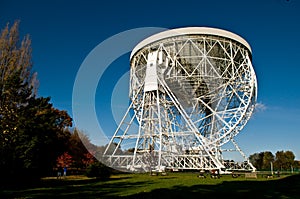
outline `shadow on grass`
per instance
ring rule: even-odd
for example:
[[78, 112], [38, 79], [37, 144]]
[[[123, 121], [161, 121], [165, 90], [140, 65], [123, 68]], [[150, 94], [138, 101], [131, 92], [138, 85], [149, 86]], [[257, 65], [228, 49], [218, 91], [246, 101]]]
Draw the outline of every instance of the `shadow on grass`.
[[214, 185], [195, 185], [187, 187], [188, 186], [175, 186], [171, 188], [167, 189], [163, 188], [154, 190], [150, 192], [140, 193], [128, 196], [123, 198], [130, 199], [144, 199], [161, 198], [165, 199], [184, 198], [244, 198], [257, 198], [255, 199], [264, 198], [300, 198], [300, 175], [294, 175], [282, 179], [262, 181], [246, 181], [225, 181], [220, 184]]
[[151, 184], [151, 182], [139, 181], [134, 182], [130, 182], [130, 177], [117, 177], [119, 178], [104, 179], [100, 180], [95, 178], [91, 179], [75, 180], [54, 179], [40, 180], [42, 181], [26, 184], [16, 185], [0, 186], [0, 198], [6, 198], [4, 199], [15, 198], [62, 198], [66, 199], [87, 198], [114, 198], [118, 196], [118, 192], [129, 188], [143, 186], [147, 186], [147, 184]]
[[89, 185], [93, 183], [112, 181], [118, 180], [122, 180], [132, 178], [130, 177], [121, 177], [117, 178], [101, 179], [93, 178], [73, 179], [69, 179], [68, 176], [65, 180], [64, 178], [58, 179], [54, 178], [43, 180], [35, 180], [37, 181], [25, 180], [21, 181], [17, 180], [8, 181], [7, 183], [1, 182], [0, 185], [0, 190], [10, 189], [11, 190], [29, 189], [34, 188], [51, 187], [55, 188], [56, 187], [66, 186], [73, 185], [71, 186], [82, 185]]
[[[248, 198], [252, 197], [261, 198], [300, 198], [300, 175], [296, 175], [276, 180], [255, 181], [257, 180], [231, 181], [223, 181], [222, 183], [214, 185], [198, 184], [191, 186], [176, 185], [169, 188], [161, 188], [155, 189], [149, 192], [141, 192], [139, 188], [150, 186], [154, 183], [153, 181], [141, 180], [140, 179], [134, 180], [134, 177], [122, 177], [105, 181], [100, 181], [96, 179], [76, 180], [65, 181], [63, 180], [49, 180], [43, 181], [37, 186], [28, 187], [23, 189], [5, 189], [0, 191], [0, 198], [62, 198], [66, 199], [70, 198], [74, 199], [79, 198], [120, 198], [121, 194], [129, 195], [121, 197], [127, 199], [136, 199], [140, 198], [145, 199], [152, 198], [157, 199], [161, 198], [165, 199], [172, 198], [216, 198]], [[179, 177], [177, 181], [181, 181]], [[132, 190], [136, 190], [136, 192], [132, 192]]]

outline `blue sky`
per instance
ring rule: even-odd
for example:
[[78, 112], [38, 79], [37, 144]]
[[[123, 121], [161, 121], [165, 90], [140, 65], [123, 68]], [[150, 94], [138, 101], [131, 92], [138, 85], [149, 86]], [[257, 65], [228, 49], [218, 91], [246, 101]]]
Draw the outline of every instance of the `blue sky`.
[[[300, 104], [299, 80], [300, 68], [299, 60], [300, 56], [300, 23], [300, 1], [294, 0], [254, 0], [242, 1], [232, 0], [224, 1], [220, 0], [202, 1], [197, 0], [175, 1], [81, 1], [59, 1], [55, 0], [47, 1], [0, 1], [0, 25], [3, 29], [7, 22], [13, 23], [18, 18], [21, 22], [20, 27], [21, 35], [30, 34], [32, 40], [34, 69], [38, 74], [40, 83], [39, 96], [51, 96], [52, 102], [56, 108], [67, 110], [72, 116], [72, 91], [77, 72], [88, 54], [99, 44], [114, 35], [127, 30], [142, 27], [152, 27], [173, 28], [191, 26], [206, 26], [220, 28], [231, 31], [245, 38], [251, 46], [253, 54], [253, 63], [258, 80], [258, 100], [262, 108], [255, 113], [241, 133], [237, 135], [236, 140], [247, 155], [267, 150], [274, 153], [279, 150], [291, 150], [296, 154], [296, 159], [300, 159]], [[111, 106], [118, 110], [117, 106], [123, 107], [127, 104], [126, 75], [122, 76], [129, 70], [129, 53], [126, 53], [111, 64], [100, 80], [95, 98], [96, 110], [99, 122], [105, 131], [112, 131], [116, 126], [111, 111]], [[119, 103], [111, 105], [111, 95], [118, 80], [120, 89], [114, 102]], [[96, 143], [98, 137], [91, 132], [87, 132]], [[86, 116], [88, 127], [89, 116]]]

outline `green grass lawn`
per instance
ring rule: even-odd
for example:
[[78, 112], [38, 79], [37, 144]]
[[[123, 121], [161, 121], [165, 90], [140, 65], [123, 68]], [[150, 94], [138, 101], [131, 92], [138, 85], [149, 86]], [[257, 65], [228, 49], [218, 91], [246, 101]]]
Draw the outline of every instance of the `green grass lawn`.
[[168, 176], [151, 176], [148, 174], [120, 174], [112, 176], [109, 180], [101, 181], [81, 176], [69, 176], [65, 179], [58, 180], [55, 178], [48, 178], [42, 179], [40, 183], [32, 185], [14, 186], [15, 187], [5, 186], [1, 186], [0, 198], [62, 198], [66, 199], [87, 198], [114, 198], [118, 197], [129, 198], [152, 198], [156, 199], [161, 198], [165, 199], [170, 198], [223, 198], [264, 198], [300, 198], [300, 175], [287, 176], [283, 176], [279, 178], [267, 179], [260, 176], [258, 179], [246, 179], [242, 176], [233, 179], [230, 175], [224, 175], [219, 179], [212, 179], [209, 177], [202, 179], [198, 178], [196, 173], [168, 173]]

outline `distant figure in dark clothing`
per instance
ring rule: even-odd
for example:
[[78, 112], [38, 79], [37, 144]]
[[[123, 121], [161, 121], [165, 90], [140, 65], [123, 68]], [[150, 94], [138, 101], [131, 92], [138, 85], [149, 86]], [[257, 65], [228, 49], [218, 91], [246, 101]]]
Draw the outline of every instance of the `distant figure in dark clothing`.
[[60, 167], [58, 167], [57, 174], [57, 179], [61, 179], [62, 173], [62, 168]]
[[278, 169], [276, 173], [277, 177], [280, 177], [280, 171]]

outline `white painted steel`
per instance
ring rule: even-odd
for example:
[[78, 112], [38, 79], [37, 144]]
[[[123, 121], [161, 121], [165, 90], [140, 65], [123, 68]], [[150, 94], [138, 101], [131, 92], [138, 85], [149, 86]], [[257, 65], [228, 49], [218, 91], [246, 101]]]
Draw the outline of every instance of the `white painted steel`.
[[148, 45], [154, 42], [156, 42], [160, 40], [172, 37], [186, 35], [210, 35], [219, 36], [231, 39], [236, 41], [244, 45], [251, 53], [251, 48], [247, 41], [238, 35], [228, 31], [222, 29], [207, 27], [185, 27], [183, 28], [171, 29], [154, 35], [149, 37], [137, 44], [135, 48], [131, 51], [130, 60], [134, 54], [139, 50]]
[[[257, 83], [255, 73], [251, 61], [251, 49], [249, 44], [241, 37], [233, 33], [215, 28], [199, 27], [189, 27], [170, 30], [156, 34], [140, 42], [132, 51], [130, 63], [130, 94], [131, 104], [105, 151], [103, 156], [106, 163], [116, 168], [134, 171], [150, 171], [154, 170], [161, 171], [165, 169], [201, 169], [210, 170], [214, 169], [241, 170], [256, 170], [233, 139], [242, 129], [249, 119], [255, 107], [257, 92]], [[230, 140], [236, 150], [246, 159], [241, 165], [234, 164], [223, 159], [221, 147]], [[137, 121], [139, 129], [131, 129], [133, 118]], [[133, 110], [134, 114], [132, 119], [129, 110]], [[126, 126], [125, 131], [121, 130], [121, 126]]]

